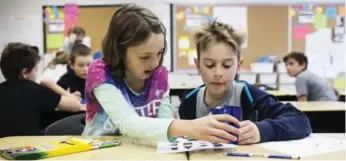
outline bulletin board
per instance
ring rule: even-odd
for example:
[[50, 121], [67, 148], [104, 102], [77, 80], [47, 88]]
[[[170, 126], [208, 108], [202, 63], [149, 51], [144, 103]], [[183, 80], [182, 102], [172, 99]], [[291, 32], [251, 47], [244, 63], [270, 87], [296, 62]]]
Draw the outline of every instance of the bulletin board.
[[[291, 31], [292, 51], [306, 52], [306, 36], [310, 35], [314, 33], [319, 30], [329, 30], [330, 34], [329, 40], [333, 43], [333, 30], [337, 25], [337, 21], [340, 21], [341, 17], [345, 18], [345, 4], [325, 4], [321, 5], [317, 4], [302, 4], [300, 5], [295, 5], [291, 6], [289, 12], [291, 20], [291, 28], [290, 26]], [[342, 26], [345, 27], [341, 23]]]
[[289, 10], [291, 24], [290, 28], [292, 51], [297, 51], [305, 53], [308, 59], [308, 69], [312, 72], [322, 77], [335, 78], [346, 71], [344, 64], [345, 56], [345, 43], [344, 39], [345, 35], [345, 25], [344, 21], [345, 15], [345, 4], [302, 4], [300, 5], [293, 5]]
[[246, 32], [247, 38], [245, 44], [242, 49], [241, 53], [243, 60], [243, 66], [248, 67], [253, 62], [257, 61], [262, 55], [270, 55], [282, 57], [284, 55], [288, 53], [288, 5], [282, 5], [222, 5], [230, 8], [225, 9], [221, 12], [218, 12], [219, 15], [215, 16], [215, 8], [222, 6], [214, 5], [190, 5], [180, 4], [173, 7], [173, 22], [175, 27], [174, 40], [174, 67], [176, 71], [189, 71], [187, 72], [195, 71], [196, 67], [193, 63], [193, 57], [196, 57], [196, 47], [193, 38], [194, 32], [196, 31], [192, 26], [200, 27], [209, 21], [222, 16], [223, 18], [227, 19], [227, 16], [235, 17], [236, 11], [243, 12], [244, 10], [239, 7], [246, 8], [245, 13], [242, 13], [242, 17], [246, 22], [246, 26], [240, 22], [243, 25], [238, 25], [238, 21], [233, 24], [239, 27], [244, 26], [245, 28], [243, 32]]
[[[119, 9], [122, 5], [114, 5], [110, 6], [78, 6], [79, 12], [78, 20], [75, 25], [82, 27], [86, 31], [86, 35], [90, 38], [90, 46], [93, 52], [101, 50], [101, 44], [102, 40], [106, 33], [111, 19], [115, 11]], [[63, 23], [63, 20], [59, 20], [52, 21], [53, 23], [45, 21], [43, 22], [44, 28], [44, 52], [49, 53], [61, 50], [64, 42], [64, 32], [60, 31], [56, 32], [50, 32], [51, 28], [50, 29], [50, 24], [59, 23]], [[57, 8], [60, 12], [64, 12], [63, 10], [64, 6], [58, 6]], [[44, 6], [43, 9], [47, 7], [49, 6]]]
[[[101, 50], [101, 43], [108, 29], [110, 21], [115, 11], [117, 11], [122, 5], [103, 5], [101, 6], [78, 6], [78, 19], [74, 25], [79, 26], [85, 29], [86, 35], [90, 40], [90, 46], [93, 52]], [[166, 28], [167, 51], [164, 57], [163, 65], [170, 71], [172, 71], [172, 60], [173, 60], [171, 52], [172, 43], [171, 39], [172, 37], [171, 32], [172, 28], [171, 21], [171, 5], [167, 4], [156, 5], [148, 6], [147, 8], [157, 15], [162, 22]], [[44, 53], [51, 53], [59, 50], [62, 48], [64, 41], [63, 31], [56, 32], [51, 32], [52, 26], [56, 28], [52, 29], [56, 30], [60, 26], [55, 24], [60, 24], [64, 22], [64, 20], [59, 19], [52, 21], [43, 21], [44, 29]], [[66, 12], [64, 9], [66, 5], [64, 6], [57, 6], [57, 12], [61, 13]], [[50, 6], [44, 6], [43, 10], [47, 7], [52, 7]], [[60, 15], [56, 16], [59, 17]]]

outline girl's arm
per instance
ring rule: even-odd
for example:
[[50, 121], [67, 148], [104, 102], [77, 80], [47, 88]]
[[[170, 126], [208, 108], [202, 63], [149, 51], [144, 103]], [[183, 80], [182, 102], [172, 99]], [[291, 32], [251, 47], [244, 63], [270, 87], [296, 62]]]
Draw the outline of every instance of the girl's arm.
[[175, 120], [172, 118], [154, 118], [140, 117], [135, 111], [127, 102], [119, 89], [110, 84], [102, 84], [95, 87], [93, 90], [94, 95], [112, 121], [121, 132], [122, 134], [133, 137], [158, 141], [168, 141], [170, 137], [185, 136], [201, 140], [227, 143], [229, 140], [236, 141], [236, 137], [230, 134], [231, 133], [239, 135], [241, 131], [222, 122], [226, 121], [231, 122], [239, 125], [239, 121], [229, 115], [211, 115], [193, 120]]
[[171, 102], [170, 103], [169, 89], [165, 94], [164, 92], [163, 98], [162, 98], [160, 106], [158, 110], [158, 116], [156, 117], [161, 118], [173, 118], [173, 114]]
[[160, 119], [141, 117], [137, 114], [133, 108], [127, 102], [119, 89], [114, 86], [110, 84], [102, 84], [94, 88], [93, 92], [96, 98], [110, 118], [113, 123], [118, 127], [122, 134], [134, 137], [160, 141], [168, 141], [168, 129], [172, 122], [173, 118], [165, 118]]

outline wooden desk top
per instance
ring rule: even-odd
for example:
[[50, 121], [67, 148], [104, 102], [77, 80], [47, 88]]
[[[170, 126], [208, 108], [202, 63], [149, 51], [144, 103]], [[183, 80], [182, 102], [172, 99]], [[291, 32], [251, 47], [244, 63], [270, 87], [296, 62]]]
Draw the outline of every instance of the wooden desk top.
[[301, 110], [302, 111], [308, 112], [309, 111], [345, 111], [346, 107], [345, 108], [346, 104], [345, 102], [317, 102], [319, 101], [313, 102], [298, 102], [292, 101], [294, 102], [284, 102], [286, 103], [290, 103], [294, 106]]
[[[264, 148], [263, 148], [259, 145], [247, 145], [245, 146], [239, 146], [233, 149], [217, 150], [198, 151], [190, 153], [190, 160], [274, 160], [276, 159], [260, 158], [236, 157], [232, 157], [224, 156], [223, 153], [226, 152], [243, 152], [261, 154], [280, 154], [280, 153], [268, 150]], [[304, 157], [301, 157], [300, 161], [301, 160], [346, 160], [345, 156], [346, 152], [345, 150], [340, 150], [342, 151], [338, 151], [330, 153], [316, 155]], [[345, 136], [345, 134], [336, 134], [341, 136], [338, 137], [342, 138], [342, 136], [341, 135], [343, 135], [343, 139]], [[334, 136], [330, 136], [336, 138], [335, 135]], [[282, 161], [282, 159], [278, 159], [276, 160], [281, 160]]]
[[[187, 160], [185, 153], [169, 154], [156, 154], [156, 146], [135, 145], [131, 143], [130, 139], [126, 137], [118, 137], [119, 140], [121, 140], [121, 145], [114, 147], [109, 148], [101, 149], [78, 153], [55, 157], [49, 158], [46, 159], [53, 160]], [[72, 136], [26, 136], [24, 137], [12, 137], [0, 138], [0, 149], [4, 149], [6, 148], [22, 146], [31, 145], [45, 145], [57, 141], [63, 141]], [[0, 160], [4, 160], [4, 159], [0, 157]]]

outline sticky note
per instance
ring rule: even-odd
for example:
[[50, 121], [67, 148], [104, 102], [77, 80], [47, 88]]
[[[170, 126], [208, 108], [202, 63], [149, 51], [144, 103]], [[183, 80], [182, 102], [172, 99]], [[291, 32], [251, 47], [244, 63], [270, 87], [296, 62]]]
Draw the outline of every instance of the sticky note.
[[296, 15], [296, 13], [295, 9], [290, 9], [289, 12], [290, 17], [292, 17]]
[[48, 14], [52, 13], [52, 8], [50, 7], [46, 7], [45, 10], [46, 13]]
[[327, 16], [323, 14], [315, 14], [314, 19], [314, 28], [317, 29], [326, 28], [327, 26]]
[[178, 55], [178, 57], [180, 57], [184, 56], [188, 54], [187, 51], [180, 51]]
[[304, 10], [309, 10], [309, 4], [308, 3], [306, 4], [303, 5]]
[[180, 11], [180, 12], [177, 13], [176, 17], [178, 21], [185, 19], [184, 18], [184, 13]]
[[191, 15], [192, 13], [192, 9], [191, 8], [187, 8], [185, 11], [185, 15]]
[[329, 18], [335, 18], [337, 14], [337, 11], [336, 7], [327, 7], [325, 11], [325, 13], [328, 19]]
[[316, 14], [322, 14], [323, 10], [323, 8], [319, 6], [317, 7], [316, 8]]
[[50, 15], [49, 13], [49, 18], [50, 20], [54, 20], [55, 19], [55, 15], [51, 13]]
[[179, 40], [178, 45], [178, 46], [180, 50], [185, 50], [189, 49], [190, 45], [189, 38], [186, 36], [180, 36], [178, 42]]
[[193, 9], [194, 12], [197, 13], [199, 12], [199, 7], [198, 6], [194, 6]]
[[48, 34], [47, 37], [46, 45], [48, 49], [52, 49], [61, 48], [63, 46], [64, 40], [64, 35], [62, 34]]
[[204, 7], [203, 10], [205, 14], [209, 14], [210, 12], [210, 7]]
[[60, 10], [59, 15], [59, 19], [64, 19], [64, 12], [61, 12]]
[[338, 9], [338, 15], [341, 16], [345, 16], [345, 6], [339, 6]]
[[311, 33], [312, 31], [311, 25], [297, 25], [293, 27], [294, 37], [294, 39], [300, 40], [305, 39], [305, 37], [306, 35]]

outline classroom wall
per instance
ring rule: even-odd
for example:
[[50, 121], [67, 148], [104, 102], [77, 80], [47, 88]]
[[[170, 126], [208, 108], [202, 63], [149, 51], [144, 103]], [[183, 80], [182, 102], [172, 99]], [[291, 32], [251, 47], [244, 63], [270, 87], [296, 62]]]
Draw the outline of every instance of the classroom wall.
[[[140, 4], [150, 9], [152, 8], [156, 10], [156, 14], [163, 15], [169, 15], [169, 10], [159, 10], [156, 8], [164, 7], [168, 7], [170, 3], [192, 3], [194, 4], [199, 3], [204, 3], [235, 4], [239, 3], [260, 4], [281, 4], [304, 3], [337, 3], [344, 2], [344, 0], [241, 0], [243, 1], [235, 0], [214, 0], [216, 1], [208, 0], [152, 0], [148, 1], [138, 0], [33, 0], [29, 1], [25, 0], [1, 0], [0, 3], [0, 50], [2, 50], [5, 44], [11, 41], [17, 40], [34, 45], [37, 45], [42, 52], [43, 50], [43, 36], [42, 13], [42, 5], [63, 5], [66, 3], [76, 3], [79, 5], [109, 5], [125, 3], [131, 2]], [[18, 16], [24, 16], [31, 19], [30, 23], [23, 25], [18, 28], [15, 23], [10, 23], [11, 18]], [[2, 80], [2, 76], [0, 76], [0, 81]]]

